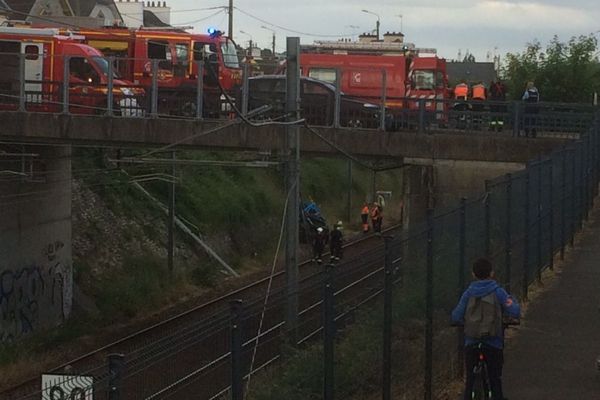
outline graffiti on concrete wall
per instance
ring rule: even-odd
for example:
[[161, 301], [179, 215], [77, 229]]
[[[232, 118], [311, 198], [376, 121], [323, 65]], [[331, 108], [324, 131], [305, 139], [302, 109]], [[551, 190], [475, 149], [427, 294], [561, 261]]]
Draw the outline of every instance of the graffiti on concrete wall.
[[37, 259], [42, 261], [21, 268], [0, 270], [0, 342], [8, 342], [34, 331], [36, 328], [54, 326], [65, 320], [69, 315], [72, 304], [72, 273], [71, 262], [65, 254], [64, 243], [55, 241], [44, 248]]

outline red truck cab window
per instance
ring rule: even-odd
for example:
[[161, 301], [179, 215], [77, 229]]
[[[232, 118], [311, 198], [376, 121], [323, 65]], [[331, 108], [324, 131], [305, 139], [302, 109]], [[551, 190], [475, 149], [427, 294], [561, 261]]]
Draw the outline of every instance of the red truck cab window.
[[26, 47], [25, 45], [25, 58], [28, 60], [37, 60], [39, 57], [39, 51], [38, 46], [31, 45], [27, 45]]
[[86, 58], [80, 57], [72, 57], [69, 61], [69, 68], [70, 76], [81, 80], [88, 83], [100, 83], [100, 77], [98, 73], [92, 66]]

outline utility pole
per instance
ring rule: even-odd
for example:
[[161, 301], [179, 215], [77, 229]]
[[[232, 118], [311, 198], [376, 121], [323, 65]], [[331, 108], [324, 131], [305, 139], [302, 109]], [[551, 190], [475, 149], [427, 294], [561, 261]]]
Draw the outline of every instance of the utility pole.
[[[299, 208], [299, 164], [300, 160], [299, 145], [299, 126], [289, 124], [286, 128], [285, 143], [285, 155], [287, 163], [285, 170], [285, 184], [287, 199], [287, 206], [285, 226], [286, 238], [285, 256], [287, 308], [286, 313], [286, 329], [291, 340], [295, 345], [298, 310], [298, 278]], [[287, 84], [286, 114], [288, 115], [288, 121], [298, 120], [299, 114], [300, 73], [298, 60], [300, 49], [300, 42], [299, 37], [288, 37], [286, 45], [287, 49], [287, 66], [286, 70]]]
[[229, 0], [228, 13], [228, 37], [233, 40], [233, 0]]
[[273, 58], [275, 58], [275, 54], [276, 40], [275, 32], [273, 32], [272, 35], [272, 54]]

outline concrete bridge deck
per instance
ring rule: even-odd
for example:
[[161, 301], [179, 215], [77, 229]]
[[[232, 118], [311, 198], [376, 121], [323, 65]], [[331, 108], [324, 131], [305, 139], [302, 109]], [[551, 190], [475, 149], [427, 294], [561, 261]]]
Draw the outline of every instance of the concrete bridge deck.
[[[258, 128], [232, 122], [225, 128], [206, 135], [200, 134], [228, 122], [226, 121], [199, 121], [175, 119], [145, 119], [10, 112], [0, 112], [0, 140], [52, 144], [95, 145], [113, 147], [152, 147], [163, 146], [195, 136], [181, 144], [182, 147], [232, 150], [269, 151], [276, 152], [284, 147], [285, 127], [272, 125]], [[506, 134], [455, 134], [430, 131], [426, 134], [414, 132], [385, 132], [373, 130], [316, 128], [321, 135], [336, 146], [356, 156], [369, 157], [429, 159], [475, 161], [510, 162], [524, 163], [563, 145], [569, 139], [553, 138], [514, 138]], [[303, 126], [301, 130], [301, 152], [334, 155], [338, 151]]]

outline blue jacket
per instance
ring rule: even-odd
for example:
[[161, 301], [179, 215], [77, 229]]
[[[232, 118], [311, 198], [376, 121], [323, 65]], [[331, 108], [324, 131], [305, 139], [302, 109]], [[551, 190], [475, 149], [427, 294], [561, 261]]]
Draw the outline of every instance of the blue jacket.
[[[511, 296], [493, 280], [478, 280], [471, 283], [461, 297], [458, 304], [452, 313], [452, 322], [458, 324], [464, 324], [464, 317], [469, 299], [472, 297], [482, 297], [490, 293], [495, 291], [497, 297], [502, 307], [503, 315], [513, 318], [520, 318], [520, 307], [516, 300]], [[502, 349], [504, 344], [504, 339], [503, 334], [500, 336], [487, 338], [480, 341], [494, 348]], [[481, 340], [479, 340], [468, 337], [465, 337], [465, 345], [468, 346]]]

